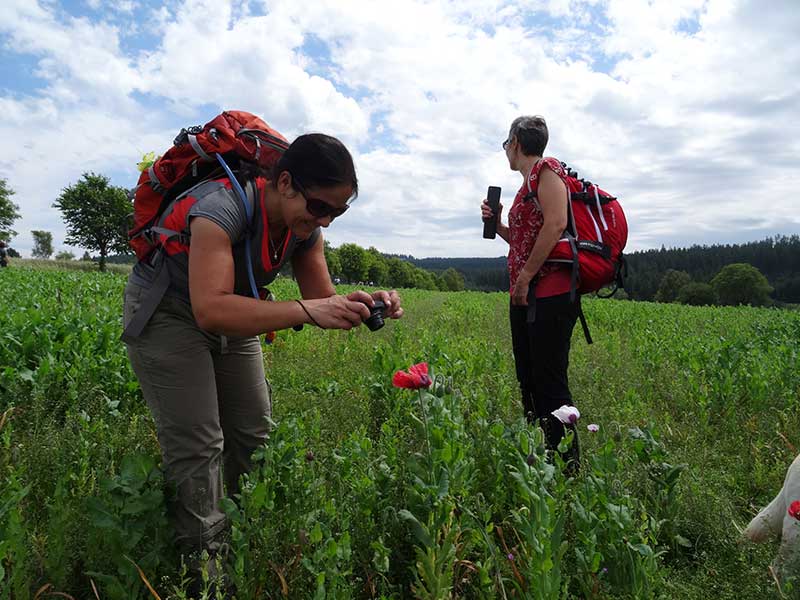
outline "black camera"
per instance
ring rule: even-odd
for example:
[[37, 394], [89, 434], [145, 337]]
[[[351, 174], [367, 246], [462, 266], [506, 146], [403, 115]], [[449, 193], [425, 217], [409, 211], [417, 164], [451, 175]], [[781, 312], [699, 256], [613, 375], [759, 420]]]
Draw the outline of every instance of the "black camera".
[[384, 311], [386, 307], [385, 302], [378, 300], [374, 300], [374, 304], [372, 307], [368, 306], [370, 310], [370, 316], [364, 322], [371, 331], [376, 331], [384, 326]]
[[[384, 321], [383, 317], [386, 306], [384, 302], [379, 300], [374, 300], [374, 304], [371, 308], [366, 302], [362, 302], [370, 309], [370, 316], [363, 321], [371, 331], [376, 331], [384, 326]], [[294, 330], [300, 332], [303, 328], [303, 324], [299, 324], [292, 327]]]

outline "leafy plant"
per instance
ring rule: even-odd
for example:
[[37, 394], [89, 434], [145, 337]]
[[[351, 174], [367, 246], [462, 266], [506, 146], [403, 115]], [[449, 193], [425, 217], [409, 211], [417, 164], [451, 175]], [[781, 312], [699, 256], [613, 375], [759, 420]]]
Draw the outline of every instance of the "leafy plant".
[[173, 564], [169, 547], [171, 540], [171, 531], [167, 524], [162, 473], [151, 456], [139, 454], [124, 457], [118, 475], [101, 480], [100, 485], [101, 496], [89, 498], [86, 505], [91, 527], [90, 544], [98, 558], [105, 555], [113, 572], [88, 571], [89, 575], [100, 581], [109, 597], [122, 599], [148, 596], [140, 571], [153, 574], [166, 564]]

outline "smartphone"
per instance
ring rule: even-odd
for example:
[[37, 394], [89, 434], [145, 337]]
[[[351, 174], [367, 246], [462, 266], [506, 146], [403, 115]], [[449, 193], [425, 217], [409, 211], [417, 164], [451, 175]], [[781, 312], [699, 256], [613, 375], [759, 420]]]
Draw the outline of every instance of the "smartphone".
[[499, 204], [501, 192], [501, 187], [489, 186], [487, 193], [487, 202], [490, 208], [492, 209], [494, 216], [488, 220], [484, 220], [483, 238], [488, 239], [495, 239], [496, 235], [496, 226], [497, 222], [496, 215], [499, 208]]

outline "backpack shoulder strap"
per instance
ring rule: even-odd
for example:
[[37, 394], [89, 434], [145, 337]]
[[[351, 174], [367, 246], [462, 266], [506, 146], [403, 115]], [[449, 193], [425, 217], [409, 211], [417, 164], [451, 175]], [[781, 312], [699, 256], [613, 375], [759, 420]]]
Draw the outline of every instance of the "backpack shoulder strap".
[[[217, 159], [229, 177], [235, 193], [244, 205], [248, 224], [250, 222], [255, 211], [255, 205], [251, 206], [245, 193], [240, 183], [223, 158], [221, 154], [216, 154]], [[251, 290], [252, 296], [257, 299], [259, 298], [258, 290], [255, 281], [252, 264], [251, 237], [248, 233], [245, 240], [245, 256], [248, 278]]]
[[170, 281], [168, 266], [166, 264], [167, 258], [163, 251], [157, 251], [157, 272], [152, 285], [144, 294], [140, 305], [137, 311], [123, 332], [120, 339], [124, 342], [131, 344], [140, 335], [161, 302], [169, 285]]

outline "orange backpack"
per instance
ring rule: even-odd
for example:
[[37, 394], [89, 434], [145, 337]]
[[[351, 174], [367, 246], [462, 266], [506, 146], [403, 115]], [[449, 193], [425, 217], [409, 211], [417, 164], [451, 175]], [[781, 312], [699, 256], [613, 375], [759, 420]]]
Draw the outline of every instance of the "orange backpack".
[[139, 260], [146, 259], [162, 240], [160, 234], [152, 229], [164, 211], [177, 196], [203, 180], [219, 175], [224, 176], [227, 169], [221, 171], [220, 166], [226, 162], [235, 167], [243, 161], [271, 170], [288, 146], [287, 140], [258, 117], [243, 111], [225, 111], [202, 127], [196, 126], [181, 130], [170, 148], [148, 168], [143, 170], [134, 192], [133, 227], [128, 231], [129, 242]]

